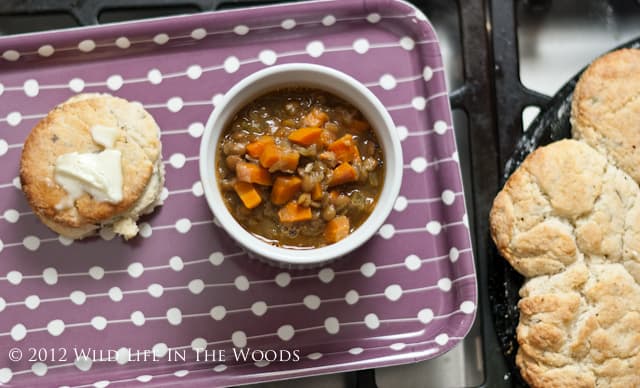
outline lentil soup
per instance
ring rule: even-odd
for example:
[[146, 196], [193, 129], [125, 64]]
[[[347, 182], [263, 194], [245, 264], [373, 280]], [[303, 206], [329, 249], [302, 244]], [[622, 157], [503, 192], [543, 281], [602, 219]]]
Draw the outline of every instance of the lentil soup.
[[315, 248], [334, 243], [346, 237], [362, 224], [373, 211], [384, 182], [383, 152], [370, 125], [356, 108], [334, 95], [317, 89], [289, 88], [274, 91], [255, 99], [234, 116], [222, 135], [216, 151], [216, 171], [225, 204], [235, 219], [246, 229], [258, 237], [276, 246], [304, 249]]

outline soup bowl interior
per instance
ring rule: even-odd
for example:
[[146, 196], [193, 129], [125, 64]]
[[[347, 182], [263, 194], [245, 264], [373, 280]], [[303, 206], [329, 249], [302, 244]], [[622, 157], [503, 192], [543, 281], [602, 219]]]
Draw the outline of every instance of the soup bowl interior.
[[[290, 267], [305, 267], [321, 265], [345, 255], [360, 246], [375, 234], [388, 216], [398, 195], [402, 179], [403, 165], [402, 150], [392, 119], [382, 104], [369, 89], [353, 78], [341, 72], [324, 66], [308, 64], [287, 64], [270, 67], [257, 72], [243, 79], [228, 91], [220, 103], [216, 106], [207, 123], [201, 142], [199, 168], [206, 199], [219, 224], [241, 245], [251, 253], [276, 265]], [[383, 153], [384, 163], [384, 181], [375, 207], [366, 220], [350, 234], [343, 239], [333, 244], [317, 248], [299, 249], [275, 246], [258, 238], [238, 223], [225, 204], [217, 178], [216, 157], [217, 147], [227, 127], [236, 114], [251, 101], [274, 90], [300, 87], [317, 89], [333, 94], [352, 105], [359, 110], [370, 124], [375, 133]]]

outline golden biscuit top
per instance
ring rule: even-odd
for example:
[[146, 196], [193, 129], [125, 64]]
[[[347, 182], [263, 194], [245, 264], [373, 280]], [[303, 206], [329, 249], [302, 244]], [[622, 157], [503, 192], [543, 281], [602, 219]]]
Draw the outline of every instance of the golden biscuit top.
[[584, 141], [606, 156], [610, 161], [630, 175], [636, 182], [640, 181], [640, 49], [621, 49], [605, 55], [595, 60], [581, 76], [573, 94], [571, 118], [573, 137]]
[[[153, 119], [139, 104], [127, 102], [123, 99], [106, 95], [90, 95], [85, 98], [75, 98], [55, 108], [33, 128], [25, 143], [21, 161], [20, 175], [23, 189], [31, 206], [39, 217], [58, 224], [71, 227], [81, 227], [90, 224], [99, 224], [114, 217], [130, 208], [142, 194], [152, 175], [154, 166], [158, 160], [161, 149], [158, 126]], [[91, 128], [99, 125], [107, 127], [120, 128], [122, 135], [117, 138], [113, 148], [121, 153], [123, 185], [123, 200], [117, 203], [97, 201], [88, 194], [84, 194], [76, 200], [74, 206], [61, 210], [59, 205], [68, 194], [54, 179], [56, 161], [59, 156], [73, 152], [86, 153], [100, 152], [104, 147], [95, 142], [91, 133]]]
[[525, 380], [533, 387], [555, 387], [640, 386], [640, 253], [640, 188], [628, 174], [608, 162], [605, 157], [584, 142], [573, 140], [561, 140], [533, 151], [512, 175], [496, 198], [489, 217], [492, 236], [500, 252], [517, 271], [529, 278], [520, 291], [520, 320], [517, 330], [519, 346], [516, 362]]

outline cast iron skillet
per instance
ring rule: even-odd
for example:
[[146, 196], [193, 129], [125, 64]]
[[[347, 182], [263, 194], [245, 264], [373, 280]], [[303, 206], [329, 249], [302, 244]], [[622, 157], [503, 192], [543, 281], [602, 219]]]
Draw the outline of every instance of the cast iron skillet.
[[[489, 295], [497, 336], [510, 369], [512, 379], [515, 387], [526, 387], [515, 364], [515, 357], [518, 347], [515, 333], [519, 317], [517, 303], [519, 299], [518, 292], [523, 283], [524, 278], [511, 267], [506, 260], [502, 258], [492, 243], [489, 259], [492, 270], [489, 275]], [[530, 153], [536, 148], [564, 138], [571, 138], [570, 116], [572, 95], [576, 84], [584, 68], [559, 90], [531, 124], [517, 144], [514, 152], [506, 163], [501, 183], [504, 184], [509, 176], [513, 173], [526, 157]], [[640, 48], [640, 37], [613, 49], [628, 48]]]

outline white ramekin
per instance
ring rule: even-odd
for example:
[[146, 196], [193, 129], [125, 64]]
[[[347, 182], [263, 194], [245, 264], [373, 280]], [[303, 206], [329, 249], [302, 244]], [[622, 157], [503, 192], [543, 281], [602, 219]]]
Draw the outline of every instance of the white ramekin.
[[[341, 72], [331, 68], [313, 64], [295, 63], [274, 66], [261, 70], [246, 77], [230, 89], [211, 114], [201, 140], [199, 166], [201, 179], [208, 204], [219, 223], [237, 242], [251, 253], [279, 266], [299, 268], [321, 265], [345, 255], [362, 245], [376, 233], [388, 216], [399, 192], [402, 179], [403, 167], [402, 151], [396, 129], [388, 112], [376, 96], [360, 82]], [[324, 247], [311, 249], [291, 249], [273, 246], [257, 238], [241, 226], [233, 217], [224, 202], [218, 184], [215, 164], [217, 145], [221, 135], [234, 115], [249, 102], [266, 93], [284, 87], [307, 87], [321, 89], [342, 98], [358, 109], [370, 123], [376, 134], [384, 155], [384, 184], [376, 206], [365, 222], [352, 233], [339, 242]]]

